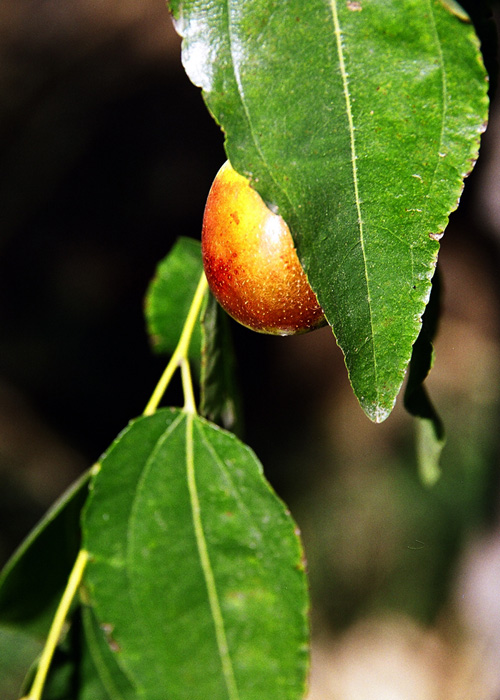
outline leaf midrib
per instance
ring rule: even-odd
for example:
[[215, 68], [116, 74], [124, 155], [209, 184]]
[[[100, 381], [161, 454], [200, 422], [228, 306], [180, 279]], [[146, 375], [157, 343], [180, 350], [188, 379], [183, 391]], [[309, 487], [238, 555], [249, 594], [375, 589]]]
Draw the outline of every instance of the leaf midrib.
[[193, 425], [195, 418], [193, 414], [187, 413], [186, 418], [186, 475], [190, 499], [193, 525], [200, 563], [205, 581], [215, 632], [218, 650], [229, 700], [240, 700], [233, 667], [229, 652], [229, 648], [225, 630], [225, 626], [216, 585], [215, 578], [208, 551], [208, 547], [201, 517], [201, 507], [196, 482], [194, 456]]
[[350, 142], [352, 176], [360, 244], [363, 259], [364, 273], [367, 291], [367, 300], [370, 328], [370, 340], [372, 351], [372, 360], [375, 383], [377, 388], [376, 401], [377, 406], [374, 411], [377, 421], [387, 414], [381, 409], [380, 405], [378, 385], [378, 371], [374, 337], [374, 327], [369, 276], [368, 271], [367, 258], [360, 198], [357, 167], [356, 163], [357, 158], [354, 119], [352, 114], [351, 99], [349, 90], [348, 75], [345, 64], [342, 32], [339, 19], [336, 0], [330, 0], [330, 4], [339, 61], [339, 65], [345, 102]]

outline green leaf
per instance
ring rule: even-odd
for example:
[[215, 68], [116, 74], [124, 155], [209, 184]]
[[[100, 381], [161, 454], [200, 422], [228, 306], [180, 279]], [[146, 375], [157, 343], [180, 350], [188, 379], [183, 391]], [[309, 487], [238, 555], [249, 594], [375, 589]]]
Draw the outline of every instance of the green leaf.
[[226, 149], [233, 166], [251, 179], [265, 201], [273, 203], [289, 224], [304, 268], [343, 350], [353, 389], [367, 415], [377, 422], [385, 419], [392, 409], [404, 377], [430, 291], [441, 235], [462, 191], [463, 179], [473, 166], [487, 117], [487, 80], [474, 29], [444, 7], [439, 0], [376, 0], [270, 2], [266, 0], [171, 0], [171, 5], [183, 42], [183, 63], [192, 81], [202, 87], [206, 103], [226, 134]]
[[[66, 625], [67, 629], [56, 650], [50, 666], [49, 673], [44, 687], [43, 700], [134, 700], [137, 696], [133, 686], [118, 666], [115, 656], [110, 649], [111, 639], [109, 631], [100, 628], [91, 609], [86, 604], [76, 605]], [[24, 692], [27, 693], [33, 681], [35, 665], [23, 685]], [[11, 700], [16, 700], [20, 697], [19, 692]]]
[[0, 697], [4, 700], [18, 700], [27, 674], [35, 661], [42, 651], [43, 645], [39, 640], [30, 633], [19, 629], [0, 626]]
[[[189, 308], [203, 270], [200, 246], [200, 242], [188, 238], [180, 237], [169, 253], [159, 264], [155, 275], [146, 294], [145, 309], [148, 331], [152, 339], [154, 349], [159, 353], [169, 354], [173, 352], [179, 340]], [[201, 331], [198, 323], [194, 330], [189, 351], [191, 359], [199, 360], [201, 355]]]
[[0, 576], [0, 623], [13, 627], [19, 627], [42, 640], [47, 634], [55, 611], [78, 553], [80, 542], [80, 512], [88, 493], [89, 472], [87, 472], [61, 496], [6, 564]]
[[95, 700], [101, 696], [107, 700], [135, 700], [136, 696], [135, 688], [117, 664], [114, 644], [110, 630], [106, 628], [104, 630], [99, 626], [92, 609], [88, 606], [82, 606], [82, 616], [85, 634], [85, 642], [82, 666], [82, 681], [81, 700]]
[[420, 476], [424, 484], [428, 486], [432, 486], [437, 482], [441, 475], [440, 459], [442, 451], [446, 443], [446, 438], [443, 425], [439, 417], [431, 403], [424, 388], [422, 388], [421, 404], [427, 408], [425, 409], [433, 413], [430, 418], [416, 417], [416, 444], [417, 460]]
[[137, 687], [137, 695], [148, 700], [204, 700], [208, 698], [250, 700], [269, 697], [289, 700], [303, 698], [307, 665], [307, 587], [302, 550], [293, 521], [262, 475], [262, 467], [252, 452], [235, 437], [200, 418], [178, 410], [167, 409], [134, 421], [109, 450], [96, 477], [83, 521], [85, 545], [91, 556], [85, 577], [98, 622], [111, 630], [118, 662]]
[[242, 409], [236, 373], [236, 366], [232, 341], [229, 318], [212, 295], [210, 293], [201, 317], [202, 342], [201, 389], [200, 412], [207, 419], [239, 435], [242, 433]]

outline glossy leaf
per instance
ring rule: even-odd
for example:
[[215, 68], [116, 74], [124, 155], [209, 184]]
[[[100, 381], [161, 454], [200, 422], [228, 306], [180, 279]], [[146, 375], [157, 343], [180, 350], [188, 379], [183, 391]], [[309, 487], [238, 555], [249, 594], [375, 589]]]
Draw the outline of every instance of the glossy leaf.
[[94, 482], [84, 520], [85, 545], [91, 556], [85, 579], [99, 624], [109, 630], [117, 661], [136, 686], [138, 696], [147, 700], [204, 700], [208, 698], [250, 700], [266, 697], [291, 700], [303, 698], [307, 663], [307, 588], [300, 542], [290, 515], [266, 482], [256, 456], [235, 437], [200, 418], [178, 410], [167, 409], [133, 422], [110, 449]]
[[[178, 343], [190, 305], [203, 270], [200, 243], [192, 239], [180, 237], [167, 256], [159, 263], [155, 276], [150, 285], [146, 295], [145, 308], [148, 330], [153, 342], [154, 349], [159, 353], [172, 353]], [[198, 323], [194, 329], [189, 352], [192, 359], [199, 360], [201, 353], [201, 331]]]
[[264, 200], [274, 204], [289, 224], [303, 264], [345, 356], [352, 386], [367, 416], [379, 422], [390, 413], [404, 377], [430, 291], [441, 235], [462, 191], [463, 179], [473, 166], [487, 115], [487, 82], [474, 29], [438, 0], [374, 0], [269, 2], [265, 0], [171, 0], [171, 6], [183, 39], [183, 62], [192, 82], [202, 87], [207, 105], [225, 132], [227, 153], [234, 167], [251, 178]]

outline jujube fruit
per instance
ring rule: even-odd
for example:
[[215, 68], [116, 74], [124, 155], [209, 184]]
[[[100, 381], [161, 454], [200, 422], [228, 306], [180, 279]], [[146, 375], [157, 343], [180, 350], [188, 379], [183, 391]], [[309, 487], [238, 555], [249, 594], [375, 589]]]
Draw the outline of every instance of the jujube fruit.
[[246, 179], [235, 171], [227, 160], [215, 177], [207, 199], [202, 227], [202, 250], [204, 269], [211, 291], [228, 314], [245, 326], [259, 332], [278, 335], [287, 335], [306, 332], [326, 324], [324, 314], [308, 281], [297, 255], [289, 228], [282, 217], [272, 212]]

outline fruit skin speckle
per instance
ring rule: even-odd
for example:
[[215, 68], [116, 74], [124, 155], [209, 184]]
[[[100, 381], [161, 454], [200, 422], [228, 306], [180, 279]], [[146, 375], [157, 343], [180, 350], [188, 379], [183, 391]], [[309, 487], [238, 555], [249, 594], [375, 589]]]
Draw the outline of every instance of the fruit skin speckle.
[[323, 312], [300, 264], [288, 226], [281, 217], [270, 210], [245, 178], [237, 173], [227, 161], [218, 172], [208, 195], [203, 221], [202, 236], [202, 251], [204, 268], [211, 291], [227, 313], [246, 327], [259, 332], [277, 335], [287, 335], [308, 332], [326, 324]]

